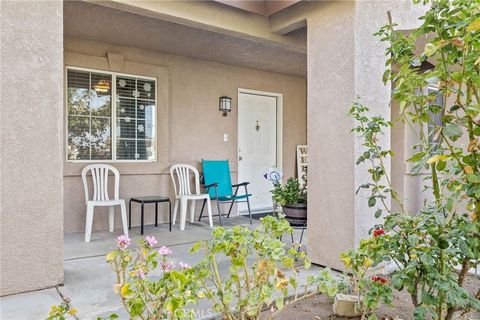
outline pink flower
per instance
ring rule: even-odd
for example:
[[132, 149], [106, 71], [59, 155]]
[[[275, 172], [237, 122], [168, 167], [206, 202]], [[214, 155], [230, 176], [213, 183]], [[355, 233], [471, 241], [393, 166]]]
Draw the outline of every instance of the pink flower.
[[175, 267], [175, 265], [173, 263], [169, 262], [162, 262], [161, 264], [161, 268], [166, 272], [173, 270]]
[[158, 251], [159, 254], [163, 256], [166, 256], [172, 253], [172, 250], [169, 248], [165, 246], [162, 246]]
[[143, 270], [144, 269], [138, 269], [136, 272], [136, 276], [139, 278], [143, 279], [145, 278], [145, 274]]
[[146, 238], [145, 239], [150, 247], [154, 247], [157, 243], [157, 241], [154, 236], [146, 236]]
[[188, 263], [180, 262], [179, 263], [179, 267], [182, 269], [190, 269], [191, 267]]
[[116, 242], [117, 240], [117, 247], [122, 250], [125, 250], [129, 245], [131, 241], [131, 240], [128, 236], [122, 235], [118, 237], [117, 236]]

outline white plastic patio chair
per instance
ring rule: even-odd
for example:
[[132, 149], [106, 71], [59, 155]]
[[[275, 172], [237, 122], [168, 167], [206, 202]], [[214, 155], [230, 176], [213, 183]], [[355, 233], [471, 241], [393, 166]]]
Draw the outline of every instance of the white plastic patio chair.
[[[208, 194], [201, 194], [200, 191], [199, 172], [195, 167], [185, 164], [176, 164], [170, 167], [170, 173], [173, 183], [175, 195], [175, 200], [173, 218], [173, 223], [175, 225], [179, 202], [180, 204], [180, 230], [184, 231], [185, 227], [187, 210], [188, 201], [190, 201], [190, 214], [191, 222], [194, 222], [195, 205], [195, 201], [200, 200], [206, 200], [210, 228], [214, 227], [213, 226], [211, 204], [210, 198]], [[194, 176], [195, 189], [192, 193], [190, 172], [192, 172]]]
[[[93, 221], [94, 206], [109, 206], [109, 231], [114, 232], [114, 220], [115, 206], [120, 205], [123, 228], [124, 235], [128, 236], [128, 224], [126, 212], [125, 199], [119, 199], [119, 187], [120, 175], [118, 170], [112, 166], [104, 164], [92, 164], [86, 166], [82, 171], [82, 177], [84, 188], [87, 207], [86, 215], [85, 238], [85, 242], [89, 242], [90, 240]], [[110, 171], [113, 172], [115, 180], [114, 183], [114, 199], [110, 199], [108, 189], [108, 180]], [[90, 201], [89, 190], [87, 180], [87, 174], [90, 172], [93, 183], [93, 197]]]

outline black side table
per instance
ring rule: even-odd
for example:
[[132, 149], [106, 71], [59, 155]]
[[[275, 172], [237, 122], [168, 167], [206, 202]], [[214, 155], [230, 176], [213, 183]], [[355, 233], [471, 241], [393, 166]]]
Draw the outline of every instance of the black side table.
[[131, 230], [131, 206], [132, 202], [136, 202], [141, 204], [141, 235], [145, 234], [144, 233], [144, 204], [155, 203], [155, 227], [159, 226], [158, 225], [158, 203], [165, 202], [169, 202], [169, 231], [172, 232], [172, 223], [171, 202], [168, 197], [158, 196], [146, 196], [144, 197], [134, 197], [130, 199], [129, 204], [129, 230]]

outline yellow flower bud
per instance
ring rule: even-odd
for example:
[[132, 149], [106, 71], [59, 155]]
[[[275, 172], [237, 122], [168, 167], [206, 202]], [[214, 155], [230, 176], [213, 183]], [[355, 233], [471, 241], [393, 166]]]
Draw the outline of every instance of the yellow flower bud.
[[113, 251], [109, 253], [106, 256], [106, 261], [109, 262], [114, 260], [115, 256], [115, 252]]
[[122, 297], [126, 297], [130, 292], [129, 287], [130, 286], [127, 282], [127, 284], [125, 284], [121, 287], [120, 292], [120, 293]]
[[351, 267], [352, 259], [349, 257], [347, 256], [345, 256], [341, 258], [341, 260], [344, 264], [346, 268], [350, 268]]
[[289, 282], [288, 279], [284, 278], [282, 279], [281, 279], [277, 282], [276, 287], [278, 289], [282, 288], [286, 288], [287, 287]]
[[369, 258], [365, 258], [364, 262], [363, 260], [363, 265], [365, 268], [369, 268], [373, 263], [373, 260]]

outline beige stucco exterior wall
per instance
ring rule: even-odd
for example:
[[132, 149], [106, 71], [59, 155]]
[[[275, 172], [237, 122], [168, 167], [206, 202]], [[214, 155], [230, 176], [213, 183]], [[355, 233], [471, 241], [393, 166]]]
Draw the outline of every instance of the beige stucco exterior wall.
[[309, 184], [308, 203], [309, 219], [307, 243], [308, 253], [314, 262], [340, 269], [339, 253], [354, 246], [354, 195], [354, 170], [353, 161], [354, 145], [353, 136], [350, 132], [354, 122], [346, 117], [349, 104], [354, 98], [354, 31], [351, 25], [354, 15], [354, 2], [325, 3], [307, 19], [308, 37], [308, 131], [309, 151]]
[[[128, 200], [132, 196], [161, 194], [173, 196], [168, 170], [170, 165], [176, 163], [188, 163], [199, 167], [200, 159], [229, 159], [233, 177], [237, 175], [237, 90], [241, 88], [279, 93], [283, 93], [283, 169], [287, 177], [295, 174], [295, 145], [306, 143], [306, 79], [215, 63], [157, 52], [117, 46], [99, 42], [88, 41], [75, 38], [65, 38], [65, 65], [109, 70], [107, 52], [121, 55], [125, 61], [117, 71], [141, 75], [157, 77], [158, 93], [157, 162], [147, 163], [115, 163], [121, 174], [120, 196]], [[79, 175], [84, 163], [64, 163], [65, 220], [65, 232], [83, 232], [85, 223], [85, 208], [82, 185]], [[218, 110], [218, 98], [224, 94], [233, 98], [232, 112], [225, 118]], [[94, 230], [107, 229], [107, 216], [100, 207], [96, 212], [94, 220]], [[146, 223], [153, 223], [153, 206], [146, 206]], [[133, 225], [138, 225], [140, 221], [138, 206], [133, 209]], [[159, 215], [160, 221], [166, 221], [167, 217], [166, 205]], [[228, 143], [223, 142], [223, 133], [228, 133]]]
[[[400, 121], [397, 121], [392, 129], [391, 144], [391, 149], [395, 154], [391, 161], [392, 165], [391, 174], [393, 186], [403, 201], [404, 207], [407, 213], [414, 215], [428, 203], [434, 201], [434, 197], [429, 179], [424, 180], [430, 173], [426, 170], [417, 175], [411, 175], [413, 163], [407, 162], [417, 151], [413, 150], [413, 146], [420, 144], [420, 126], [416, 124], [407, 125]], [[468, 134], [465, 133], [459, 140], [455, 142], [456, 146], [466, 149], [469, 144]], [[399, 118], [399, 103], [392, 100], [392, 120]], [[455, 96], [447, 97], [447, 105], [453, 105], [455, 102]], [[392, 200], [392, 208], [398, 210], [399, 206]], [[424, 134], [427, 134], [425, 125], [423, 127]], [[431, 187], [426, 189], [426, 185]]]
[[61, 1], [39, 2], [1, 1], [0, 6], [1, 20], [1, 145], [0, 149], [1, 169], [1, 260], [0, 264], [1, 276], [1, 295], [39, 289], [56, 285], [63, 280], [63, 163], [62, 158], [63, 70], [63, 13]]
[[[344, 269], [339, 257], [340, 253], [353, 248], [359, 240], [367, 236], [370, 228], [381, 221], [374, 218], [375, 208], [368, 208], [367, 203], [369, 192], [361, 192], [355, 197], [355, 192], [359, 185], [369, 181], [368, 166], [355, 166], [355, 160], [363, 153], [362, 142], [349, 132], [354, 126], [354, 122], [345, 115], [356, 96], [361, 96], [361, 102], [369, 107], [371, 114], [383, 116], [390, 120], [390, 84], [384, 85], [381, 79], [385, 69], [384, 44], [372, 35], [380, 26], [387, 23], [387, 11], [391, 11], [394, 22], [399, 24], [398, 29], [413, 29], [418, 23], [417, 18], [423, 13], [424, 9], [405, 0], [385, 1], [323, 2], [307, 11], [308, 49], [308, 141], [318, 142], [309, 144], [309, 213], [308, 252], [314, 262], [339, 269]], [[381, 142], [387, 150], [390, 146], [390, 132], [386, 132]]]

